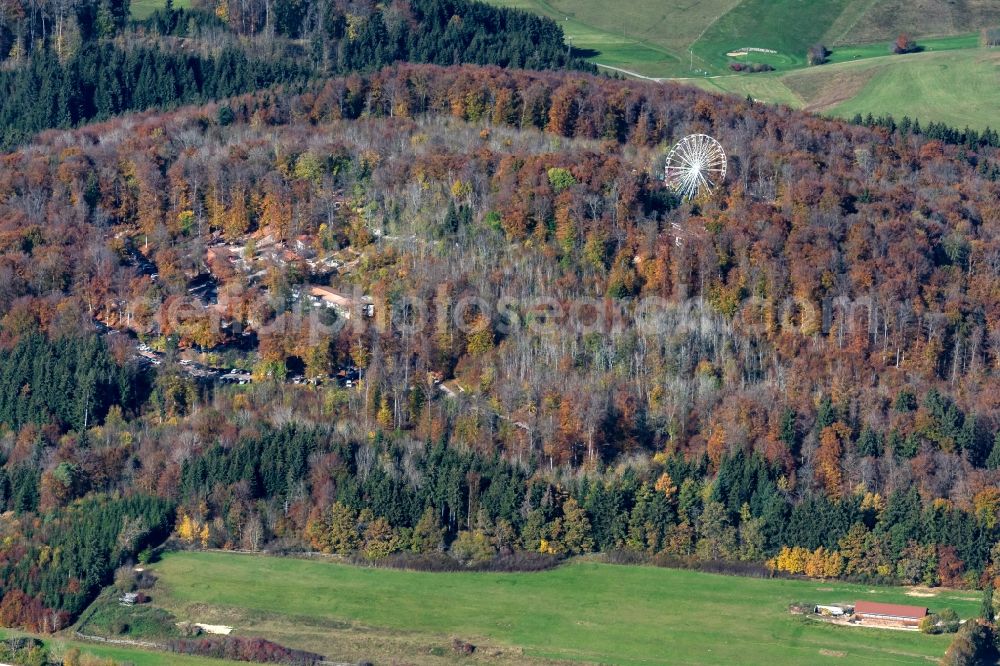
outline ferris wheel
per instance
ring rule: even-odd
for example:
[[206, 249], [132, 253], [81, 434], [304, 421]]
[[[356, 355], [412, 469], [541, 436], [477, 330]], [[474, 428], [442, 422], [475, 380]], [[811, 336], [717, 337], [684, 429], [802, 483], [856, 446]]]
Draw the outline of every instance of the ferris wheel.
[[670, 187], [684, 200], [692, 200], [711, 194], [717, 185], [725, 179], [727, 166], [726, 155], [720, 143], [712, 137], [704, 134], [693, 134], [683, 138], [671, 149], [666, 158], [665, 173], [666, 184]]

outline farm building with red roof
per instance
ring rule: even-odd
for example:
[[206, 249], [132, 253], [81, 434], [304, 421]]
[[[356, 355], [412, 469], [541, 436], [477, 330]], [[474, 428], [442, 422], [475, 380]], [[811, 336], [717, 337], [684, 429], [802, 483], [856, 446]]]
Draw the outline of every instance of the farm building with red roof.
[[897, 624], [908, 626], [916, 626], [928, 613], [928, 608], [912, 606], [864, 601], [857, 601], [854, 607], [854, 615], [863, 621], [872, 621]]

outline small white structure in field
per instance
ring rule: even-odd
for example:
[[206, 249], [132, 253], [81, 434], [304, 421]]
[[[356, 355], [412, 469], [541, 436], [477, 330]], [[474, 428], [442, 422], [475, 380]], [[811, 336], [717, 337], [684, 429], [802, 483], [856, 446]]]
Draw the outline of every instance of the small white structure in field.
[[828, 605], [816, 605], [814, 609], [814, 613], [836, 617], [841, 617], [845, 615], [845, 610], [842, 606]]

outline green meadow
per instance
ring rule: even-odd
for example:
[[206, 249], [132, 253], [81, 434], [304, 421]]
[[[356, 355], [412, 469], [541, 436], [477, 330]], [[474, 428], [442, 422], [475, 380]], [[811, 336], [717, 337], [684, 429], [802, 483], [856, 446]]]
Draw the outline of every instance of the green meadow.
[[[874, 58], [890, 55], [888, 43], [875, 43], [874, 44], [837, 46], [831, 47], [832, 53], [829, 59], [829, 63], [851, 62], [863, 58]], [[930, 38], [917, 40], [922, 49], [921, 53], [936, 53], [940, 52], [967, 49], [977, 49], [980, 45], [980, 37], [975, 33], [948, 37]]]
[[[165, 0], [131, 0], [130, 7], [131, 14], [133, 18], [141, 20], [146, 18], [156, 10], [161, 9], [165, 6]], [[174, 8], [185, 8], [190, 7], [191, 0], [174, 0]]]
[[[887, 55], [892, 38], [870, 41], [871, 21], [886, 21], [884, 14], [876, 11], [887, 0], [831, 0], [821, 3], [797, 0], [619, 0], [612, 7], [600, 0], [487, 0], [493, 4], [530, 11], [557, 20], [580, 54], [598, 63], [625, 69], [650, 77], [670, 78], [727, 74], [730, 61], [763, 62], [783, 71], [805, 67], [807, 48], [816, 43], [825, 43], [834, 50], [833, 63]], [[917, 40], [928, 52], [978, 47], [977, 33], [927, 36], [917, 31]], [[747, 47], [775, 50], [774, 54], [752, 53], [737, 58], [726, 55]], [[879, 23], [877, 33], [893, 34], [891, 25]]]
[[780, 103], [831, 116], [850, 118], [857, 114], [891, 114], [898, 119], [905, 115], [925, 122], [932, 121], [943, 122], [960, 128], [966, 126], [980, 129], [1000, 126], [1000, 49], [957, 49], [926, 50], [925, 52], [907, 55], [874, 57], [824, 65], [795, 71], [696, 79], [688, 81], [707, 90], [745, 96], [749, 95], [761, 101]]
[[828, 28], [841, 14], [851, 0], [826, 0], [822, 2], [804, 2], [800, 0], [745, 0], [711, 25], [691, 48], [717, 71], [724, 71], [728, 66], [727, 52], [746, 47], [764, 48], [778, 51], [768, 59], [762, 59], [777, 68], [787, 68], [804, 65], [806, 52], [811, 44], [821, 41]]
[[789, 602], [851, 602], [862, 599], [953, 608], [965, 618], [976, 614], [981, 601], [976, 592], [940, 591], [932, 597], [914, 598], [901, 588], [880, 588], [832, 582], [743, 578], [639, 566], [618, 566], [579, 560], [550, 571], [526, 574], [482, 573], [428, 573], [358, 567], [330, 562], [222, 553], [170, 553], [153, 567], [159, 578], [153, 598], [180, 618], [206, 622], [229, 620], [239, 633], [255, 633], [268, 626], [273, 634], [263, 636], [297, 647], [308, 647], [340, 659], [369, 657], [373, 655], [337, 653], [344, 630], [371, 635], [406, 634], [415, 645], [446, 646], [454, 638], [495, 647], [498, 654], [520, 654], [526, 659], [625, 664], [814, 664], [851, 662], [869, 664], [925, 664], [942, 656], [950, 638], [909, 632], [833, 626], [788, 613]]

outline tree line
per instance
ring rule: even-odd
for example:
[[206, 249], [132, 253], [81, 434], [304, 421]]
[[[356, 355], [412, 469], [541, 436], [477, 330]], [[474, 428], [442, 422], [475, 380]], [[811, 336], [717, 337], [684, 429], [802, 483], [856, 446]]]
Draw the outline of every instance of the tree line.
[[252, 58], [243, 50], [230, 47], [213, 56], [177, 53], [154, 47], [142, 47], [126, 50], [109, 43], [88, 42], [64, 62], [49, 50], [36, 50], [24, 65], [0, 74], [0, 90], [4, 98], [0, 106], [0, 120], [3, 130], [0, 142], [4, 148], [9, 148], [46, 129], [71, 127], [94, 120], [100, 120], [128, 111], [154, 108], [169, 109], [180, 105], [207, 101], [276, 85], [300, 83], [308, 76], [307, 70], [290, 61]]
[[[593, 66], [573, 57], [564, 46], [561, 28], [553, 21], [523, 12], [462, 0], [420, 0], [388, 9], [375, 4], [277, 2], [266, 12], [275, 22], [270, 30], [245, 16], [244, 3], [189, 9], [166, 7], [142, 22], [128, 23], [129, 2], [97, 2], [32, 3], [29, 9], [15, 2], [0, 30], [0, 56], [6, 56], [12, 67], [0, 74], [0, 128], [0, 148], [7, 149], [46, 129], [71, 127], [128, 111], [173, 108], [182, 104], [198, 103], [276, 86], [297, 86], [313, 77], [356, 71], [370, 71], [398, 61], [487, 64], [541, 69], [570, 67], [593, 70]], [[234, 35], [248, 31], [262, 33], [252, 47], [243, 44]], [[305, 37], [312, 44], [304, 55], [286, 41]], [[181, 49], [174, 37], [183, 38], [201, 47]], [[212, 31], [221, 31], [227, 36], [220, 42]], [[123, 38], [135, 44], [123, 47]]]
[[[683, 562], [768, 561], [773, 570], [825, 578], [845, 577], [870, 582], [973, 587], [998, 575], [997, 492], [977, 498], [975, 513], [940, 504], [924, 505], [916, 489], [898, 490], [886, 497], [863, 489], [839, 498], [811, 492], [793, 502], [783, 470], [757, 453], [737, 452], [723, 456], [714, 475], [709, 457], [658, 456], [646, 464], [600, 475], [544, 476], [537, 458], [527, 465], [402, 438], [377, 436], [373, 441], [352, 441], [322, 427], [286, 426], [237, 443], [228, 449], [215, 446], [182, 466], [178, 496], [182, 506], [180, 538], [193, 545], [261, 548], [266, 542], [303, 535], [313, 549], [348, 555], [359, 552], [374, 560], [402, 552], [429, 554], [446, 551], [463, 563], [478, 564], [505, 553], [524, 550], [561, 556], [621, 550]], [[262, 521], [260, 512], [277, 515]]]
[[1000, 133], [993, 129], [987, 127], [981, 131], [969, 128], [959, 129], [951, 127], [944, 123], [931, 122], [927, 124], [926, 128], [922, 127], [918, 119], [910, 119], [907, 115], [898, 121], [890, 114], [875, 117], [870, 113], [863, 116], [859, 113], [852, 118], [852, 123], [869, 127], [883, 127], [892, 132], [899, 132], [904, 135], [921, 135], [953, 145], [962, 145], [972, 148], [979, 146], [1000, 147]]

